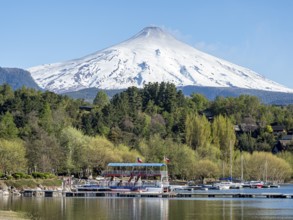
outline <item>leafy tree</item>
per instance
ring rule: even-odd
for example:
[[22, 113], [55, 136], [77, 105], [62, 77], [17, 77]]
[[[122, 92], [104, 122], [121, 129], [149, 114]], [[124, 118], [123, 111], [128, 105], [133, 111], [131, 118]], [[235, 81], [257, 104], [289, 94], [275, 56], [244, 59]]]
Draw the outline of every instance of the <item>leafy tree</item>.
[[113, 143], [117, 145], [121, 143], [122, 143], [123, 136], [122, 133], [121, 129], [117, 126], [115, 126], [111, 128], [108, 136], [109, 140], [113, 142]]
[[139, 149], [144, 157], [146, 162], [164, 162], [164, 156], [168, 157], [171, 161], [168, 165], [169, 174], [174, 178], [187, 179], [191, 179], [193, 176], [193, 168], [197, 158], [196, 154], [189, 146], [174, 142], [170, 139], [163, 139], [158, 135], [154, 135], [148, 140], [143, 140], [139, 145]]
[[88, 144], [89, 140], [89, 137], [85, 136], [82, 132], [72, 127], [69, 127], [62, 130], [60, 138], [61, 143], [60, 144], [63, 154], [63, 161], [62, 172], [73, 173], [83, 173], [83, 167], [87, 167], [87, 163], [86, 148]]
[[192, 93], [190, 97], [190, 99], [194, 104], [195, 105], [194, 108], [198, 111], [202, 111], [208, 108], [209, 106], [209, 100], [204, 96], [200, 94], [196, 93]]
[[255, 150], [256, 141], [257, 140], [250, 135], [251, 134], [244, 133], [242, 134], [238, 137], [238, 147], [240, 151], [247, 151], [251, 153]]
[[166, 135], [166, 122], [164, 118], [163, 118], [161, 114], [156, 114], [151, 116], [150, 129], [150, 133], [153, 134], [160, 134], [162, 138], [163, 137]]
[[292, 173], [292, 169], [288, 163], [284, 160], [275, 156], [270, 153], [260, 152], [254, 152], [251, 156], [247, 164], [246, 169], [248, 170], [246, 178], [248, 179], [259, 180], [266, 180], [276, 182], [282, 182], [290, 178]]
[[196, 147], [204, 146], [210, 142], [211, 131], [210, 124], [206, 118], [205, 116], [200, 116], [196, 114], [188, 114], [186, 118], [185, 127], [185, 133], [186, 143], [194, 149], [198, 148]]
[[194, 174], [195, 178], [197, 178], [201, 180], [204, 185], [205, 183], [205, 178], [214, 178], [218, 176], [219, 174], [219, 169], [217, 165], [213, 162], [209, 160], [205, 159], [206, 160], [201, 160], [196, 163], [194, 170]]
[[205, 159], [213, 161], [217, 161], [219, 160], [221, 156], [221, 152], [219, 148], [211, 143], [209, 143], [204, 146], [200, 146], [196, 149], [196, 153], [197, 153], [200, 159]]
[[[271, 152], [276, 142], [274, 134], [271, 132], [271, 133], [263, 131], [262, 131], [257, 138], [257, 142], [255, 146], [256, 150], [258, 151], [262, 151]], [[273, 130], [268, 130], [271, 131], [272, 131]]]
[[179, 179], [188, 180], [192, 179], [194, 176], [194, 167], [197, 162], [198, 157], [195, 151], [190, 148], [190, 147], [186, 145], [173, 143], [171, 148], [169, 154], [166, 154], [171, 161], [168, 166], [170, 173], [170, 175]]
[[228, 160], [233, 154], [234, 147], [236, 140], [236, 135], [234, 130], [234, 126], [229, 118], [221, 115], [215, 117], [212, 126], [212, 133], [213, 141], [212, 141], [214, 145], [219, 147], [221, 151], [222, 159], [226, 161], [226, 162], [230, 161]]
[[26, 164], [27, 162], [25, 156], [25, 149], [23, 145], [23, 142], [19, 140], [8, 140], [0, 139], [0, 172], [8, 174], [11, 174], [15, 172], [24, 171], [26, 170]]

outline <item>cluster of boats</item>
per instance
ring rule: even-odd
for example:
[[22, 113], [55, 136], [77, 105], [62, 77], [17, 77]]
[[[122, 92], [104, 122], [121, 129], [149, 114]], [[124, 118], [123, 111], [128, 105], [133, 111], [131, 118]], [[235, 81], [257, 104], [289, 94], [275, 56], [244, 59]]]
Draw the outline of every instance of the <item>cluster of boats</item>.
[[86, 184], [78, 185], [76, 187], [76, 191], [80, 192], [93, 191], [104, 191], [125, 192], [132, 191], [154, 193], [162, 193], [168, 191], [169, 187], [168, 173], [167, 169], [167, 165], [163, 163], [109, 163], [106, 169], [102, 174], [104, 179], [100, 180], [97, 182], [87, 182]]
[[226, 190], [230, 189], [253, 188], [266, 188], [279, 187], [279, 184], [266, 183], [262, 181], [235, 182], [229, 181], [223, 181], [208, 185], [198, 185], [190, 184], [182, 186], [178, 185], [169, 185], [167, 165], [163, 163], [109, 163], [107, 169], [102, 174], [103, 178], [98, 181], [92, 182], [87, 182], [86, 184], [76, 185], [75, 190], [79, 192], [96, 191], [102, 191], [125, 192], [132, 191], [153, 193], [174, 192], [179, 193], [188, 192], [192, 192], [196, 190]]
[[257, 189], [262, 188], [279, 188], [280, 186], [281, 185], [265, 182], [261, 181], [257, 181], [237, 182], [232, 182], [226, 181], [224, 182], [218, 182], [213, 184], [207, 185], [196, 185], [176, 186], [171, 186], [171, 190], [175, 192], [181, 192], [179, 193], [186, 192], [192, 192], [196, 190], [205, 190], [203, 191], [212, 190], [225, 190], [234, 189], [249, 188], [253, 188]]

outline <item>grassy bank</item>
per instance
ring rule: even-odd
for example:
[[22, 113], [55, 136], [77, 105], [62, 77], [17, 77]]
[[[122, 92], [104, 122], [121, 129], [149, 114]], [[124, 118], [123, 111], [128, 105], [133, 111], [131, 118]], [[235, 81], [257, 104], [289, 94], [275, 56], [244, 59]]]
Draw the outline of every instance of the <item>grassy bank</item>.
[[51, 179], [22, 179], [14, 180], [16, 179], [8, 180], [1, 180], [0, 182], [0, 186], [2, 185], [6, 185], [7, 187], [11, 187], [15, 188], [19, 190], [26, 189], [33, 189], [38, 188], [47, 189], [51, 189], [59, 187], [61, 187], [62, 183], [61, 179], [53, 178]]
[[10, 220], [23, 220], [32, 219], [28, 217], [26, 213], [12, 211], [10, 210], [8, 211], [4, 210], [0, 210], [0, 217], [1, 219]]

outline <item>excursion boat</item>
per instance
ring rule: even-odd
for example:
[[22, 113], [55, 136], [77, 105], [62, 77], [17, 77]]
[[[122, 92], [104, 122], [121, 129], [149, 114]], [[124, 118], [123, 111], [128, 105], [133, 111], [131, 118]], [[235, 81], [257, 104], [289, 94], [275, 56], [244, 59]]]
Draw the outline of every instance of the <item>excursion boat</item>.
[[109, 163], [106, 170], [101, 175], [108, 179], [107, 186], [113, 191], [134, 191], [147, 192], [162, 193], [168, 191], [169, 187], [168, 172], [166, 163]]

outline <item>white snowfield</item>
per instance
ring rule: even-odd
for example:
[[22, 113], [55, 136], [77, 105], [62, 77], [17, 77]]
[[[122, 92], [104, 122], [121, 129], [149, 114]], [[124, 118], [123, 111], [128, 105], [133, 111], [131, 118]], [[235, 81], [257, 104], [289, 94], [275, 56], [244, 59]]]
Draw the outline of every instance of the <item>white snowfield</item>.
[[59, 93], [74, 91], [93, 87], [103, 89], [121, 89], [133, 86], [142, 88], [144, 84], [151, 82], [169, 82], [173, 83], [177, 86], [185, 86], [189, 85], [219, 87], [238, 87], [242, 88], [284, 92], [292, 93], [293, 90], [270, 80], [248, 69], [204, 53], [176, 39], [170, 34], [158, 27], [147, 27], [128, 40], [116, 45], [89, 55], [82, 58], [60, 63], [49, 64], [33, 67], [28, 69], [39, 86], [45, 89]]

